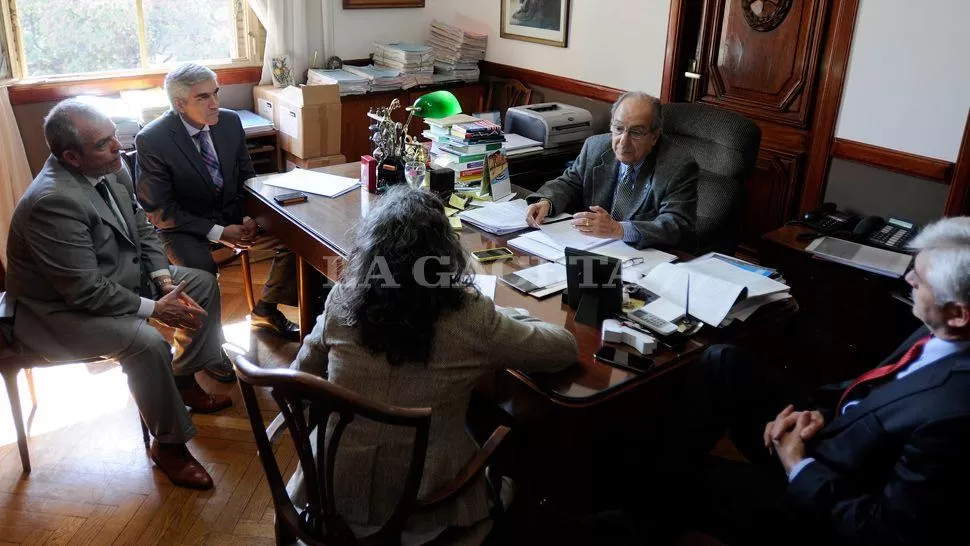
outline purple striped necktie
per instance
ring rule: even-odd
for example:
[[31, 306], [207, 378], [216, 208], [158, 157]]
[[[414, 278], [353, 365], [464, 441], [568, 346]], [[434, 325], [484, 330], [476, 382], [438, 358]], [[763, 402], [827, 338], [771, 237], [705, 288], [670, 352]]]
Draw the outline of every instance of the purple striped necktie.
[[198, 142], [201, 155], [204, 163], [210, 175], [215, 186], [221, 190], [223, 186], [223, 182], [220, 165], [219, 161], [208, 139], [205, 138], [203, 130], [195, 134], [195, 138]]

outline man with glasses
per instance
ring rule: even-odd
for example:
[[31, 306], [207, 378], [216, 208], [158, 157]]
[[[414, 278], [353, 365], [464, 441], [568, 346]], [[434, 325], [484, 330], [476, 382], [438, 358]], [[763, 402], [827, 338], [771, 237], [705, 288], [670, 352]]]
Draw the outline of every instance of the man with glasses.
[[696, 243], [697, 164], [689, 154], [671, 147], [661, 136], [662, 114], [659, 100], [643, 92], [635, 91], [622, 94], [611, 108], [611, 133], [589, 137], [576, 160], [560, 177], [546, 183], [535, 193], [528, 197], [527, 222], [537, 228], [546, 217], [563, 212], [574, 212], [572, 224], [578, 231], [594, 237], [619, 239], [638, 248], [661, 247], [677, 247], [691, 250]]

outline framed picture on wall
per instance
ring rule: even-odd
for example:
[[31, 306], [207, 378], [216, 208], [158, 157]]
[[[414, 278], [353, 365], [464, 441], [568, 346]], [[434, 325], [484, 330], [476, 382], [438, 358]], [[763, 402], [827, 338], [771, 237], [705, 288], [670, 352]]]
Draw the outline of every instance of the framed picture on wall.
[[388, 8], [421, 8], [425, 7], [425, 0], [343, 0], [343, 9], [365, 9]]
[[501, 15], [500, 36], [504, 38], [520, 40], [560, 47], [567, 47], [570, 0], [501, 0]]

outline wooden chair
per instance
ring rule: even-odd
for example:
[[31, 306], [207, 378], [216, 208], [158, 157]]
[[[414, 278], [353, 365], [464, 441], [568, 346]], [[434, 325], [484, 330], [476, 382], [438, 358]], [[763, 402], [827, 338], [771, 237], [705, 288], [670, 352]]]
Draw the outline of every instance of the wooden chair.
[[500, 110], [504, 120], [504, 113], [509, 107], [529, 104], [531, 99], [532, 90], [519, 81], [514, 79], [509, 79], [505, 80], [492, 80], [489, 87], [484, 111]]
[[[32, 368], [78, 363], [88, 364], [106, 362], [107, 360], [97, 358], [70, 362], [50, 362], [23, 346], [13, 335], [13, 310], [8, 308], [4, 289], [5, 272], [0, 265], [0, 372], [3, 376], [17, 435], [17, 441], [24, 473], [31, 473], [26, 432], [21, 407], [17, 377], [20, 371], [24, 370], [33, 409], [37, 406], [36, 394], [32, 372]], [[145, 447], [149, 445], [149, 431], [139, 415], [139, 421], [142, 431]]]
[[[272, 494], [276, 516], [276, 534], [278, 544], [292, 543], [297, 539], [308, 545], [369, 545], [399, 544], [408, 518], [413, 514], [433, 509], [461, 493], [477, 479], [508, 432], [508, 427], [498, 426], [480, 450], [448, 486], [421, 499], [417, 498], [424, 467], [432, 409], [395, 407], [371, 401], [356, 393], [316, 376], [290, 369], [261, 369], [242, 356], [236, 356], [235, 363], [237, 376], [262, 463]], [[414, 429], [414, 441], [405, 488], [393, 513], [380, 529], [367, 536], [356, 537], [349, 525], [337, 511], [334, 498], [334, 474], [335, 460], [343, 432], [356, 415], [380, 423]], [[284, 423], [290, 432], [305, 477], [307, 506], [298, 509], [288, 494], [270, 439], [278, 437], [278, 423]], [[267, 387], [282, 413], [266, 430], [255, 390], [255, 386]], [[335, 423], [329, 439], [321, 430], [317, 438], [318, 457], [314, 459], [309, 435], [317, 423]]]
[[[222, 260], [217, 263], [217, 267], [224, 267], [239, 258], [244, 281], [243, 286], [245, 295], [250, 312], [255, 308], [255, 299], [252, 284], [252, 278], [250, 254], [248, 250], [233, 249], [233, 253], [229, 258]], [[122, 157], [128, 169], [134, 184], [135, 179], [136, 163], [136, 151], [132, 150], [126, 150], [122, 152]], [[217, 249], [222, 245], [217, 245]]]

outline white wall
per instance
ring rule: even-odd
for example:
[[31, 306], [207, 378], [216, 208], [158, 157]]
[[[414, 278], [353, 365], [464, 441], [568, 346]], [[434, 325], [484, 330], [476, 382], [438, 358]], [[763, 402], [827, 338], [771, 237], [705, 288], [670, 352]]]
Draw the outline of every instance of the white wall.
[[343, 10], [341, 0], [321, 0], [329, 5], [333, 31], [333, 53], [345, 59], [365, 58], [369, 55], [372, 41], [425, 41], [429, 35], [428, 24], [434, 18], [472, 30], [489, 34], [486, 60], [626, 90], [636, 88], [659, 96], [661, 86], [670, 0], [572, 0], [567, 49], [499, 37], [500, 25], [500, 0], [426, 0], [426, 8], [420, 9]]
[[966, 0], [861, 0], [840, 113], [836, 128], [836, 137], [948, 161], [956, 161], [970, 102], [970, 62], [966, 59], [970, 46], [970, 3]]

